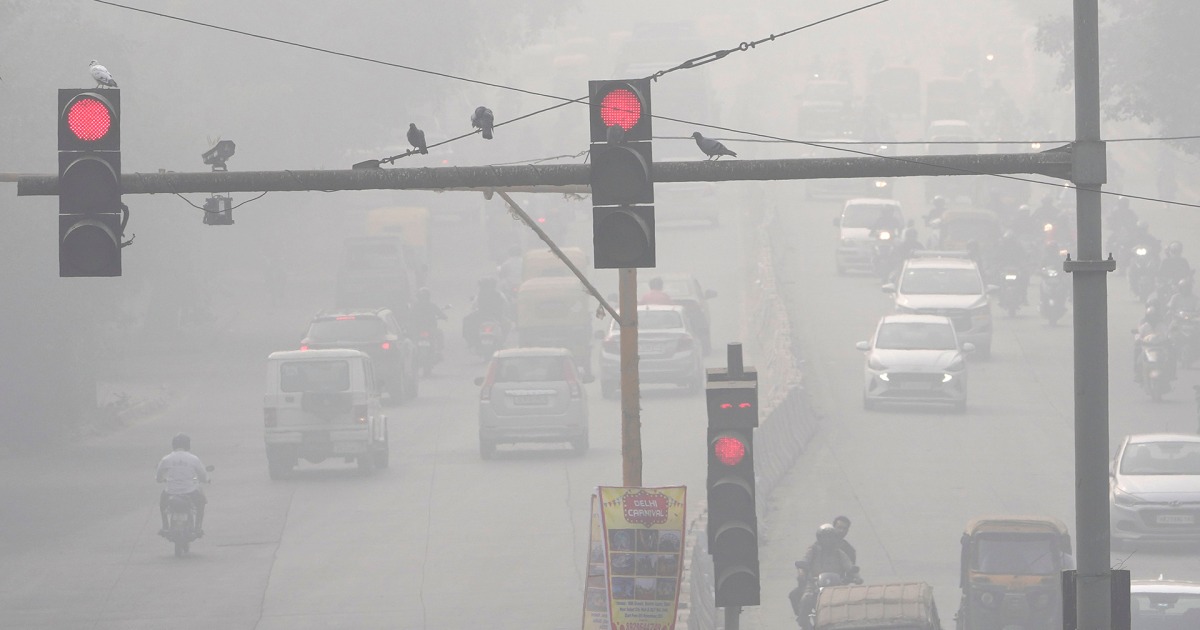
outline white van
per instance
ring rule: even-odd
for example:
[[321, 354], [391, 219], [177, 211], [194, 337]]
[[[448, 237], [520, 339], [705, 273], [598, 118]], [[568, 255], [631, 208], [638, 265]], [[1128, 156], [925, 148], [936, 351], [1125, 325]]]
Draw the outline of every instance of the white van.
[[365, 472], [387, 467], [389, 462], [387, 417], [382, 413], [378, 384], [370, 358], [363, 352], [347, 349], [274, 352], [268, 357], [264, 409], [265, 442], [270, 477], [275, 480], [288, 476], [301, 458], [314, 464], [331, 457], [342, 457], [348, 463], [356, 461], [359, 468]]

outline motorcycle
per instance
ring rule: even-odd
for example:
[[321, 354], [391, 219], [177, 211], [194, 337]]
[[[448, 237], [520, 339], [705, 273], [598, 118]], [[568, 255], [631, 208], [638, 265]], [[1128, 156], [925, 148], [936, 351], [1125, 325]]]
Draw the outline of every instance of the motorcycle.
[[1156, 263], [1149, 254], [1149, 249], [1143, 245], [1139, 245], [1133, 249], [1134, 255], [1131, 259], [1128, 272], [1128, 277], [1130, 289], [1142, 302], [1146, 301], [1156, 288]]
[[1006, 311], [1009, 317], [1014, 317], [1019, 309], [1026, 301], [1027, 288], [1020, 271], [1013, 266], [1003, 269], [998, 300], [999, 306]]
[[1041, 271], [1041, 281], [1039, 291], [1039, 312], [1046, 320], [1049, 325], [1054, 326], [1065, 313], [1068, 296], [1068, 281], [1063, 272], [1046, 266]]
[[836, 572], [822, 572], [814, 579], [806, 577], [808, 565], [804, 560], [795, 561], [795, 566], [798, 570], [797, 575], [798, 587], [803, 593], [799, 600], [799, 609], [794, 611], [797, 616], [797, 623], [803, 630], [811, 630], [815, 629], [816, 605], [821, 591], [827, 586], [837, 586], [849, 583], [862, 584], [858, 566], [852, 566], [846, 576]]
[[884, 282], [888, 282], [898, 265], [896, 258], [897, 251], [893, 232], [889, 230], [880, 230], [877, 235], [872, 248], [872, 270]]
[[1175, 379], [1174, 358], [1169, 338], [1165, 335], [1154, 333], [1145, 335], [1138, 340], [1139, 347], [1135, 369], [1142, 387], [1155, 403], [1162, 400], [1164, 394], [1171, 390], [1171, 382]]
[[501, 344], [505, 336], [502, 323], [496, 319], [490, 318], [480, 318], [478, 326], [478, 330], [476, 338], [475, 349], [476, 353], [483, 357], [488, 358], [496, 351], [500, 349]]
[[[161, 535], [174, 544], [174, 553], [175, 557], [182, 557], [190, 552], [190, 543], [200, 537], [195, 527], [196, 515], [196, 508], [191, 499], [182, 495], [167, 495], [167, 507], [168, 527]], [[214, 471], [214, 466], [208, 465], [205, 470], [209, 472]]]
[[429, 376], [434, 366], [442, 360], [442, 339], [441, 330], [431, 329], [420, 330], [416, 339], [417, 355], [417, 364], [423, 376]]

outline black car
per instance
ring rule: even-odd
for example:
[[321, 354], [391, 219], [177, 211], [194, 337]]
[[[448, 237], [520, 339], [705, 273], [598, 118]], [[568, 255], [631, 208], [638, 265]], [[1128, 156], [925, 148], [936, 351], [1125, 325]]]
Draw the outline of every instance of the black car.
[[323, 312], [312, 319], [307, 332], [301, 343], [301, 350], [341, 348], [360, 350], [370, 356], [382, 385], [382, 390], [388, 394], [392, 405], [402, 400], [414, 399], [418, 393], [418, 369], [414, 344], [399, 324], [392, 311], [386, 308], [372, 309], [359, 309]]

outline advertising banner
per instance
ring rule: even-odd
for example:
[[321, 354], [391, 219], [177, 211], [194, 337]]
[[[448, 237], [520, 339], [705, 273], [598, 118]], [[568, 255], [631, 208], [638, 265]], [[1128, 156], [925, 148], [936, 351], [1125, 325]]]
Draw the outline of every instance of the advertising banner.
[[599, 503], [597, 495], [593, 493], [591, 504], [591, 520], [587, 567], [587, 575], [583, 611], [582, 630], [610, 630], [608, 595], [605, 566], [606, 562], [604, 539], [599, 510]]
[[655, 488], [599, 487], [601, 526], [604, 534], [609, 616], [612, 630], [673, 630], [676, 618], [684, 541], [686, 487], [679, 486]]

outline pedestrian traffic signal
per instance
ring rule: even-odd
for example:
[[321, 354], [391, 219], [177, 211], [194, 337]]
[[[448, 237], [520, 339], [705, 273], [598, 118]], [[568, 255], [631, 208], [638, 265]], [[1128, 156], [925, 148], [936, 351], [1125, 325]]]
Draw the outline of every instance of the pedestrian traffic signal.
[[128, 215], [121, 201], [120, 128], [120, 91], [115, 89], [97, 89], [81, 90], [59, 89], [58, 149], [59, 155], [58, 187], [60, 211], [60, 277], [101, 277], [121, 275], [121, 240]]
[[653, 205], [654, 199], [650, 83], [648, 79], [589, 82], [590, 124], [590, 183], [593, 205], [594, 264], [596, 268], [643, 268], [656, 266]]
[[757, 383], [755, 374], [746, 374], [747, 380], [725, 381], [709, 381], [706, 387], [708, 411], [708, 546], [714, 562], [715, 605], [720, 607], [758, 605], [760, 598], [760, 587], [753, 445], [753, 430], [757, 425]]

